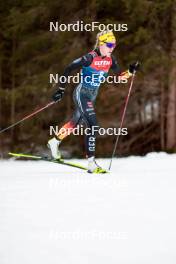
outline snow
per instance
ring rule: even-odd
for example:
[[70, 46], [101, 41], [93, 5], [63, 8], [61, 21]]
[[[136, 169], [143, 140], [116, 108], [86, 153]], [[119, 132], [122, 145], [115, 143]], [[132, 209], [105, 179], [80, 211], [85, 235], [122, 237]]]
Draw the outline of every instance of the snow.
[[[92, 175], [78, 169], [42, 161], [20, 161], [10, 160], [0, 161], [0, 264], [7, 264], [83, 264], [128, 264], [151, 264], [176, 263], [176, 212], [175, 208], [176, 196], [176, 156], [163, 153], [151, 153], [144, 157], [133, 157], [114, 159], [111, 173], [102, 175]], [[98, 162], [107, 169], [109, 163], [108, 159], [102, 159]], [[86, 165], [85, 160], [75, 161]]]

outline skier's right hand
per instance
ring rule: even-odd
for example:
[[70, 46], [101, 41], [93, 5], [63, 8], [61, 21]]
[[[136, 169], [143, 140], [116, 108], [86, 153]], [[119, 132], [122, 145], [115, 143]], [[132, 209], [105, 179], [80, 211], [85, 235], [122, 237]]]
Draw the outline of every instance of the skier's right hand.
[[60, 101], [62, 98], [64, 94], [65, 90], [65, 88], [59, 87], [55, 93], [53, 94], [52, 99], [56, 102]]
[[137, 71], [139, 70], [140, 65], [138, 61], [136, 62], [135, 62], [129, 65], [129, 71], [132, 75], [133, 74]]

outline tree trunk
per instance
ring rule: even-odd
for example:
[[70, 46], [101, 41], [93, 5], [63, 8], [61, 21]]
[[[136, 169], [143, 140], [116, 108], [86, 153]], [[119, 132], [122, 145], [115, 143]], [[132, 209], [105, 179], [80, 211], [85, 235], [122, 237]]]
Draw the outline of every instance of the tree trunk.
[[161, 150], [164, 151], [165, 149], [165, 91], [164, 87], [165, 89], [163, 82], [161, 82], [160, 85], [160, 90], [161, 88], [160, 93], [160, 140]]
[[[15, 78], [15, 70], [16, 72], [15, 66], [16, 62], [15, 61], [16, 42], [16, 34], [15, 29], [13, 33], [12, 52], [12, 67], [11, 65], [12, 73], [12, 79], [11, 96], [11, 123], [12, 125], [15, 121], [15, 87], [16, 83]], [[14, 130], [12, 127], [11, 132], [11, 139], [13, 143], [14, 137]]]
[[172, 38], [172, 43], [171, 47], [170, 56], [171, 67], [169, 75], [169, 80], [168, 99], [167, 118], [167, 148], [168, 150], [172, 150], [176, 149], [176, 1], [174, 1], [172, 12], [172, 26], [171, 30]]

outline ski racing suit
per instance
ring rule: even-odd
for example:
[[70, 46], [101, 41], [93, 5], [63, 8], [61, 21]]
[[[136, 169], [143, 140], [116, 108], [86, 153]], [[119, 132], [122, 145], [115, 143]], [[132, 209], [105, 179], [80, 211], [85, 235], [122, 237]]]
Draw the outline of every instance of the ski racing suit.
[[99, 49], [95, 49], [82, 57], [75, 60], [65, 69], [63, 76], [68, 77], [73, 70], [81, 68], [82, 81], [75, 89], [73, 93], [73, 98], [75, 106], [75, 110], [72, 117], [60, 130], [57, 136], [56, 136], [59, 140], [63, 140], [70, 133], [61, 133], [63, 127], [66, 130], [72, 131], [78, 124], [84, 123], [87, 128], [89, 128], [89, 132], [85, 137], [86, 155], [89, 159], [89, 157], [95, 156], [96, 133], [93, 133], [92, 127], [98, 127], [94, 106], [95, 100], [97, 96], [101, 81], [102, 76], [107, 77], [110, 69], [112, 69], [114, 73], [118, 75], [123, 76], [127, 78], [131, 76], [128, 70], [122, 73], [121, 74], [120, 68], [117, 62], [113, 56], [109, 57], [102, 57], [99, 51]]

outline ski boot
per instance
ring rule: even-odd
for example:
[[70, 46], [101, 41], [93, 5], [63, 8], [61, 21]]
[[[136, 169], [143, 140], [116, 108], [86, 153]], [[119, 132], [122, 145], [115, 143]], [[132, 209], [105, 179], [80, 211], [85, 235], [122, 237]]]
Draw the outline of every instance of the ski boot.
[[50, 150], [51, 150], [51, 154], [54, 159], [61, 159], [61, 154], [59, 150], [59, 146], [61, 142], [59, 139], [58, 141], [55, 137], [49, 140], [47, 145]]
[[107, 171], [101, 168], [96, 162], [94, 157], [90, 157], [89, 159], [88, 157], [88, 171], [86, 172], [91, 173], [106, 173]]

